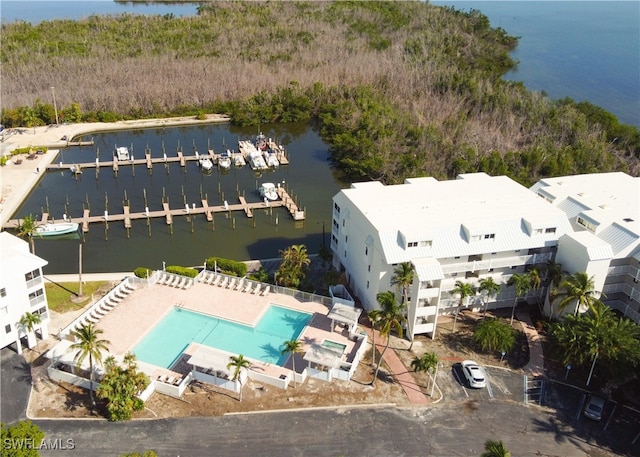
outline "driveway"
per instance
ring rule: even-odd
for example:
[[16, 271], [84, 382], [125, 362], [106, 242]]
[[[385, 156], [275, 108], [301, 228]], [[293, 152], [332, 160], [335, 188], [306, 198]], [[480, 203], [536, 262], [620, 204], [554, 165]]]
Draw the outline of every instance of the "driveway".
[[0, 358], [1, 362], [0, 371], [0, 396], [1, 400], [0, 415], [0, 421], [9, 424], [16, 422], [26, 417], [26, 410], [30, 393], [31, 383], [31, 373], [30, 368], [24, 358], [8, 348], [0, 349]]

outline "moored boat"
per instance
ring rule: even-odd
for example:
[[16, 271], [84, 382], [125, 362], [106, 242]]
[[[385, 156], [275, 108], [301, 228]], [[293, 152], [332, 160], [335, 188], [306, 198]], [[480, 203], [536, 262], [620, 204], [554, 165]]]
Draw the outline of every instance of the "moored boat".
[[218, 161], [218, 166], [222, 169], [229, 169], [231, 166], [231, 158], [227, 152], [225, 151], [219, 156]]
[[51, 222], [38, 226], [35, 230], [35, 234], [39, 236], [51, 236], [68, 234], [72, 233], [77, 232], [79, 224], [72, 222], [61, 222], [55, 223]]
[[260, 186], [259, 191], [261, 197], [265, 198], [265, 199], [273, 201], [278, 199], [279, 198], [274, 184], [272, 183], [264, 183]]
[[247, 164], [241, 152], [235, 152], [228, 150], [227, 149], [228, 154], [233, 158], [234, 166], [237, 167], [242, 167]]
[[205, 156], [198, 158], [198, 162], [203, 171], [211, 171], [213, 168], [213, 164], [210, 158]]
[[115, 153], [116, 154], [114, 154], [118, 161], [129, 160], [130, 160], [130, 155], [129, 151], [127, 147], [117, 147]]
[[70, 169], [71, 173], [76, 174], [81, 174], [82, 172], [81, 166], [77, 164], [74, 164]]

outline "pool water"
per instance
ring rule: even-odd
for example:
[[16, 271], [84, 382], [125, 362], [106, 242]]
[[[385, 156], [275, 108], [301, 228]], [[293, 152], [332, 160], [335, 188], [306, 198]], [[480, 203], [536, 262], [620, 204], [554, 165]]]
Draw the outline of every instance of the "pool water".
[[158, 366], [169, 368], [176, 362], [187, 347], [194, 342], [269, 363], [281, 365], [288, 356], [280, 354], [285, 341], [297, 338], [311, 318], [311, 314], [274, 305], [270, 305], [258, 324], [254, 327], [178, 308], [171, 310], [163, 320], [155, 326], [133, 350], [138, 360]]

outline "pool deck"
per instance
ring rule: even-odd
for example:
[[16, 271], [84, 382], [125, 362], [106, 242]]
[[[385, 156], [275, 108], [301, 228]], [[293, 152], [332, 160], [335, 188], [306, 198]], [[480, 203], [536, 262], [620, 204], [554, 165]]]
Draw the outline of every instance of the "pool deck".
[[[192, 287], [185, 290], [159, 284], [141, 285], [96, 324], [104, 332], [102, 337], [110, 342], [110, 352], [118, 357], [131, 350], [176, 306], [186, 309], [253, 326], [257, 323], [268, 307], [273, 304], [315, 314], [298, 338], [303, 342], [303, 352], [312, 344], [320, 344], [326, 338], [346, 345], [345, 356], [351, 353], [356, 343], [348, 339], [347, 335], [338, 329], [331, 331], [331, 320], [326, 317], [330, 309], [320, 303], [302, 302], [291, 296], [273, 293], [263, 296], [201, 283], [197, 283]], [[258, 362], [254, 363], [254, 369], [261, 371], [279, 375], [293, 368], [290, 356], [284, 367]], [[153, 375], [183, 373], [190, 368], [184, 361], [184, 357], [170, 370], [160, 369]], [[295, 360], [296, 371], [300, 371], [306, 367], [306, 362], [302, 358], [303, 354], [297, 354]]]

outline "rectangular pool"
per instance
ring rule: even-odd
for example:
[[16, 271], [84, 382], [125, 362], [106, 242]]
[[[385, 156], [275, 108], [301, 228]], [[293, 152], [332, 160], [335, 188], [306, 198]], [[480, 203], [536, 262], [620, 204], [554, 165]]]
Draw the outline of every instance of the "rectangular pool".
[[194, 342], [269, 363], [281, 365], [289, 355], [281, 356], [284, 341], [297, 338], [310, 320], [311, 314], [274, 305], [270, 305], [256, 326], [249, 326], [179, 308], [175, 308], [168, 313], [133, 350], [139, 360], [161, 367], [170, 368], [189, 345]]

